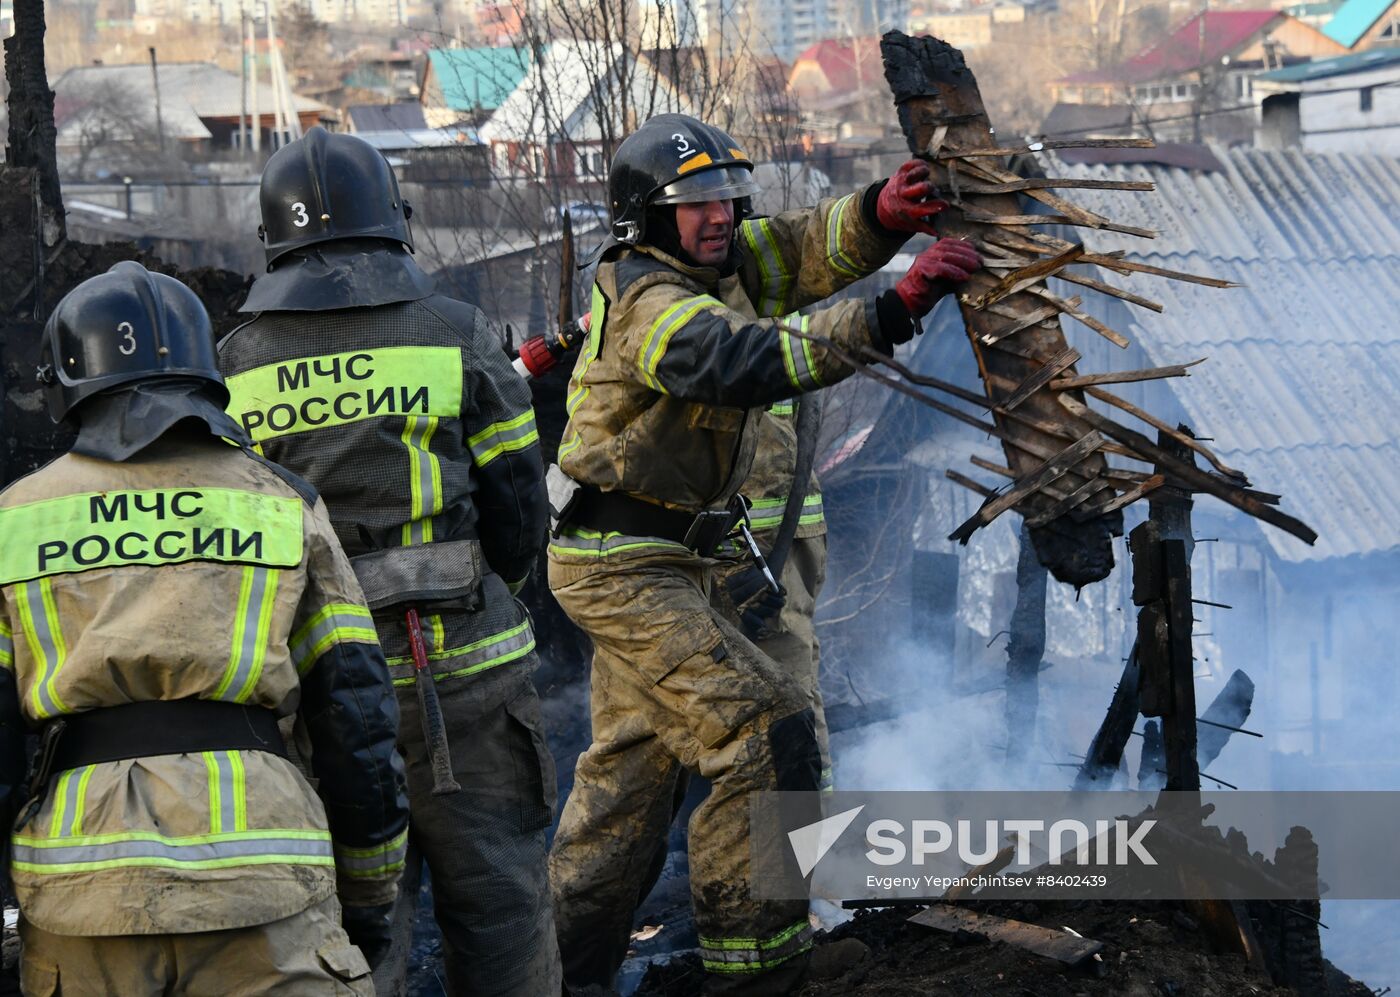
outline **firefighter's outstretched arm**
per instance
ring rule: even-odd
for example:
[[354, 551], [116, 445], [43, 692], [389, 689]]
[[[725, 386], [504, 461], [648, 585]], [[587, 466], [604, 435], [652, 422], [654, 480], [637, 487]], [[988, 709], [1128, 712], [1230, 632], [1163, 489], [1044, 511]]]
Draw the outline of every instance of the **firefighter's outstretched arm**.
[[772, 217], [750, 219], [740, 223], [738, 241], [742, 252], [741, 278], [760, 316], [780, 315], [811, 304], [884, 267], [913, 233], [933, 234], [931, 218], [946, 207], [930, 183], [927, 164], [911, 159], [891, 177], [839, 198], [826, 198], [814, 207], [783, 212]]

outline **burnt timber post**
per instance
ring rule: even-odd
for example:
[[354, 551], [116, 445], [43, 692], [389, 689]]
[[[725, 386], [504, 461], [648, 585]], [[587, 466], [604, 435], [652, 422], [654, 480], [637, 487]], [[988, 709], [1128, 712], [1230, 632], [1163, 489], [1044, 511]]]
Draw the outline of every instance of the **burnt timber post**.
[[1046, 637], [1045, 607], [1046, 603], [1047, 572], [1036, 556], [1030, 536], [1030, 528], [1023, 524], [1019, 533], [1019, 554], [1016, 574], [1017, 596], [1010, 623], [1007, 656], [1005, 715], [1007, 727], [1006, 757], [1007, 761], [1021, 761], [1025, 756], [1027, 746], [1034, 735], [1038, 708], [1038, 677], [1044, 653]]

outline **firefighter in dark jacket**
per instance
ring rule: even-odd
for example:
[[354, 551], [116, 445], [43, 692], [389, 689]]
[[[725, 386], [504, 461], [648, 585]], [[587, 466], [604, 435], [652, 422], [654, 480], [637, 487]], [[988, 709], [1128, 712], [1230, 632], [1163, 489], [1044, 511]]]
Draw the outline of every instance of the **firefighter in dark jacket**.
[[[177, 281], [126, 261], [81, 284], [60, 302], [44, 332], [41, 371], [51, 413], [79, 429], [73, 450], [0, 492], [0, 814], [10, 829], [10, 870], [21, 910], [22, 988], [29, 997], [190, 994], [373, 994], [367, 962], [387, 945], [390, 910], [406, 847], [407, 806], [402, 763], [395, 749], [397, 710], [388, 673], [360, 589], [317, 495], [305, 482], [253, 453], [228, 415], [208, 317], [194, 293]], [[296, 713], [307, 735], [316, 791], [288, 759], [277, 720]], [[41, 729], [41, 750], [19, 818], [25, 724]]]
[[[626, 953], [633, 912], [655, 870], [656, 844], [666, 832], [681, 769], [706, 775], [712, 790], [690, 820], [690, 881], [707, 994], [778, 995], [795, 991], [816, 969], [806, 902], [756, 899], [750, 869], [749, 796], [757, 790], [817, 791], [821, 769], [810, 683], [786, 671], [741, 634], [710, 601], [749, 471], [767, 406], [846, 378], [852, 370], [803, 333], [820, 334], [856, 355], [864, 346], [887, 353], [914, 335], [914, 321], [981, 263], [969, 244], [945, 239], [921, 253], [897, 288], [876, 298], [843, 300], [805, 315], [780, 313], [821, 299], [889, 262], [909, 232], [887, 226], [877, 206], [887, 182], [760, 222], [743, 219], [754, 185], [751, 162], [727, 133], [688, 116], [671, 114], [650, 119], [618, 147], [610, 173], [613, 241], [604, 250], [593, 291], [591, 324], [571, 381], [560, 468], [581, 486], [548, 550], [551, 592], [594, 643], [591, 682], [592, 744], [581, 758], [551, 854], [551, 875], [567, 983], [609, 986]], [[927, 172], [915, 165], [888, 182], [902, 217], [929, 213]]]
[[[558, 961], [544, 869], [555, 779], [532, 679], [536, 659], [530, 621], [512, 594], [525, 581], [544, 539], [548, 516], [542, 465], [528, 387], [511, 368], [494, 325], [476, 307], [439, 294], [413, 259], [407, 207], [385, 158], [360, 139], [315, 128], [271, 157], [261, 179], [262, 229], [269, 271], [255, 282], [242, 310], [256, 315], [219, 344], [232, 398], [230, 409], [265, 454], [305, 477], [319, 489], [366, 593], [399, 695], [412, 813], [409, 860], [396, 922], [394, 951], [375, 978], [385, 990], [402, 984], [422, 858], [428, 866], [452, 993], [531, 996], [558, 993]], [[447, 734], [435, 737], [432, 717], [420, 714], [420, 681], [433, 682]], [[415, 621], [422, 636], [422, 674], [414, 666]], [[446, 774], [444, 758], [460, 790], [439, 795]]]

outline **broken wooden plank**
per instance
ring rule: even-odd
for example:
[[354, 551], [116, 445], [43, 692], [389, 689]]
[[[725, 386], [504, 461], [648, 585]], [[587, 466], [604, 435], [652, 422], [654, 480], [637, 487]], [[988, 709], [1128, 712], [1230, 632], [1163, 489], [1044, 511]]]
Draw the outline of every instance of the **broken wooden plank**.
[[1165, 477], [1156, 473], [1118, 496], [1104, 505], [1100, 510], [1105, 513], [1115, 511], [1128, 505], [1161, 487], [1165, 484]]
[[1086, 178], [1043, 178], [1033, 177], [1001, 182], [963, 185], [960, 192], [967, 194], [986, 195], [1021, 193], [1054, 189], [1091, 189], [1148, 192], [1156, 190], [1154, 183], [1147, 181], [1111, 181]]
[[1063, 299], [1040, 287], [1029, 287], [1025, 292], [1055, 305], [1061, 312], [1077, 320], [1121, 348], [1127, 349], [1129, 341], [1122, 335], [1091, 316], [1071, 306], [1067, 300]]
[[1311, 545], [1316, 542], [1317, 534], [1303, 522], [1276, 509], [1238, 487], [1164, 451], [1143, 435], [1125, 427], [1079, 403], [1069, 394], [1060, 394], [1060, 401], [1070, 412], [1104, 434], [1132, 449], [1146, 459], [1169, 468], [1171, 474], [1190, 487], [1210, 494], [1262, 521], [1267, 522]]
[[1104, 948], [1102, 942], [1065, 931], [1047, 928], [1021, 921], [978, 912], [965, 908], [939, 904], [909, 918], [909, 922], [947, 933], [965, 932], [985, 938], [989, 941], [1001, 942], [1072, 967], [1090, 959]]
[[[1045, 189], [1035, 189], [1024, 191], [1028, 196], [1060, 212], [1076, 219], [1081, 226], [1136, 235], [1146, 238], [1155, 238], [1157, 233], [1152, 230], [1118, 224], [1105, 217], [1074, 204]], [[959, 159], [943, 161], [949, 166], [965, 171], [972, 176], [997, 183], [1008, 183], [1020, 179], [1016, 174], [987, 165]]]
[[[979, 340], [982, 344], [990, 346], [999, 343], [1003, 340], [1021, 331], [1056, 317], [1059, 313], [1059, 309], [1051, 304], [1032, 311], [1006, 327], [980, 336]], [[1068, 299], [1069, 302], [1077, 299]]]
[[1056, 256], [1040, 260], [1019, 268], [1001, 278], [991, 289], [966, 303], [971, 307], [980, 309], [1027, 288], [1058, 272], [1081, 258], [1085, 251], [1083, 245], [1075, 245]]
[[1217, 455], [1197, 441], [1129, 402], [1099, 388], [1091, 387], [1084, 390], [1088, 395], [1122, 410], [1163, 432], [1202, 456], [1226, 477], [1238, 480], [1241, 486], [1248, 485], [1249, 481], [1245, 474], [1224, 464]]
[[1048, 214], [1018, 215], [1000, 216], [964, 209], [965, 220], [975, 223], [1003, 227], [1017, 227], [1042, 224], [1075, 225], [1074, 220], [1064, 215]]
[[1049, 384], [1053, 384], [1058, 375], [1081, 359], [1081, 354], [1074, 348], [1068, 346], [1044, 362], [1044, 366], [1033, 372], [1008, 396], [998, 403], [997, 407], [1001, 410], [1007, 412], [1015, 409], [1037, 391]]
[[1007, 157], [1063, 149], [1099, 149], [1122, 148], [1150, 149], [1156, 147], [1154, 140], [1147, 138], [1127, 138], [1123, 139], [1088, 139], [1038, 140], [1022, 146], [950, 150], [933, 158], [946, 159], [968, 157]]
[[[1043, 526], [1077, 508], [1092, 496], [1105, 489], [1112, 490], [1112, 486], [1102, 478], [1096, 477], [1086, 481], [1048, 509], [1026, 519], [1026, 524], [1032, 528]], [[1107, 506], [1100, 506], [1095, 511], [1100, 514]]]
[[1044, 485], [1061, 477], [1079, 463], [1099, 449], [1105, 441], [1098, 432], [1092, 431], [1016, 481], [1011, 489], [984, 504], [976, 513], [949, 535], [949, 539], [965, 543], [976, 530], [986, 525], [1019, 502], [1040, 490]]
[[996, 490], [990, 488], [952, 469], [946, 469], [945, 474], [948, 479], [988, 499], [992, 498], [997, 494]]
[[1139, 710], [1139, 672], [1138, 651], [1136, 643], [1130, 653], [1106, 714], [1093, 739], [1073, 785], [1075, 791], [1089, 790], [1097, 782], [1111, 782], [1118, 771], [1124, 750], [1135, 725]]
[[1188, 369], [1203, 362], [1205, 358], [1192, 362], [1138, 370], [1082, 375], [1058, 379], [1051, 382], [1050, 387], [1054, 390], [1080, 389], [1100, 384], [1136, 382], [1174, 377], [1182, 377], [1189, 376]]
[[1158, 302], [1132, 293], [1113, 285], [1077, 274], [1064, 271], [1056, 275], [1058, 279], [1093, 289], [1099, 292], [1159, 313], [1164, 312], [1164, 306]]

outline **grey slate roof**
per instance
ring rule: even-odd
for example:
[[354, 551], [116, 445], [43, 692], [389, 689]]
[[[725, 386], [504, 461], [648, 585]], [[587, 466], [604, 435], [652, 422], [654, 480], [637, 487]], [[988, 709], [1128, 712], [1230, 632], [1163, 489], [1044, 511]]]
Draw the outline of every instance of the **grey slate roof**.
[[[242, 111], [242, 79], [238, 73], [226, 71], [208, 62], [162, 63], [158, 68], [163, 121], [184, 129], [175, 134], [202, 137], [199, 119], [218, 118], [237, 118]], [[143, 62], [138, 64], [76, 67], [67, 71], [52, 84], [56, 95], [91, 94], [98, 88], [117, 88], [130, 91], [154, 107], [154, 94], [150, 64]], [[297, 112], [328, 110], [326, 104], [295, 94], [294, 105]], [[260, 80], [260, 112], [268, 115], [273, 104], [268, 80]]]
[[1158, 229], [1156, 240], [1086, 230], [1082, 237], [1094, 250], [1125, 250], [1130, 257], [1166, 267], [1230, 279], [1246, 286], [1225, 291], [1142, 276], [1106, 278], [1164, 304], [1160, 315], [1084, 291], [1085, 307], [1136, 342], [1131, 352], [1119, 351], [1070, 319], [1065, 322], [1072, 341], [1086, 356], [1080, 371], [1093, 372], [1210, 357], [1189, 377], [1120, 393], [1160, 414], [1167, 390], [1198, 435], [1210, 437], [1223, 460], [1249, 473], [1259, 488], [1283, 493], [1283, 507], [1312, 525], [1321, 536], [1312, 549], [1268, 526], [1262, 533], [1283, 560], [1306, 561], [1400, 550], [1400, 160], [1372, 156], [1214, 149], [1225, 169], [1206, 173], [1151, 165], [1046, 163], [1050, 175], [1154, 181], [1156, 194], [1085, 190], [1069, 191], [1074, 202], [1124, 223]]

